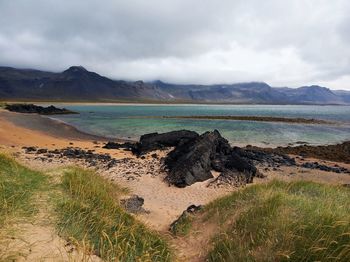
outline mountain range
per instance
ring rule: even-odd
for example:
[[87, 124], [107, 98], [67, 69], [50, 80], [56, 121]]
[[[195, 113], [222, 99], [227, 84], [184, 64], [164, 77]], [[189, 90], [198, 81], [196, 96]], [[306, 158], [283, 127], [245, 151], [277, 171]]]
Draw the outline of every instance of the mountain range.
[[143, 102], [179, 102], [198, 103], [267, 104], [337, 104], [341, 105], [350, 104], [350, 91], [336, 91], [315, 85], [296, 88], [282, 88], [272, 87], [262, 82], [239, 83], [233, 84], [199, 85], [192, 84], [184, 85], [165, 83], [158, 80], [153, 82], [113, 80], [90, 71], [80, 66], [73, 66], [62, 72], [58, 73], [29, 69], [18, 69], [10, 67], [0, 67], [0, 100], [65, 101], [85, 101], [108, 102], [126, 101]]

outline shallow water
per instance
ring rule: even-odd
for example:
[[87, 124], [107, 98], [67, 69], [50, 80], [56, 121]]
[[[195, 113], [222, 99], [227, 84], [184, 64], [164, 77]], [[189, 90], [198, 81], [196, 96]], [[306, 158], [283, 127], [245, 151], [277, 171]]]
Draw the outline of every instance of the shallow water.
[[[63, 115], [53, 117], [76, 127], [82, 131], [103, 136], [128, 139], [138, 139], [140, 135], [153, 132], [163, 132], [182, 129], [188, 129], [202, 133], [209, 130], [218, 129], [232, 144], [243, 145], [249, 144], [271, 146], [278, 146], [306, 142], [312, 144], [330, 144], [350, 140], [350, 106], [312, 106], [290, 105], [72, 105], [59, 105], [80, 113], [79, 115]], [[194, 115], [226, 115], [291, 117], [310, 118], [337, 121], [339, 125], [313, 125], [247, 121], [227, 120], [209, 120], [175, 119], [143, 118], [149, 116], [192, 116]]]

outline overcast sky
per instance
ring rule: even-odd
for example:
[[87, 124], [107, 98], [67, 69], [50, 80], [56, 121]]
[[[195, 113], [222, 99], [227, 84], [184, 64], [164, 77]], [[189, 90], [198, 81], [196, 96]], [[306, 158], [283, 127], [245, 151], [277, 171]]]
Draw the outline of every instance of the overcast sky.
[[350, 0], [140, 0], [0, 0], [0, 65], [61, 71], [72, 65], [82, 65], [88, 69], [115, 79], [141, 80], [152, 80], [157, 79], [179, 83], [230, 83], [248, 81], [263, 81], [275, 86], [288, 86], [295, 87], [303, 85], [318, 84], [334, 89], [350, 89]]

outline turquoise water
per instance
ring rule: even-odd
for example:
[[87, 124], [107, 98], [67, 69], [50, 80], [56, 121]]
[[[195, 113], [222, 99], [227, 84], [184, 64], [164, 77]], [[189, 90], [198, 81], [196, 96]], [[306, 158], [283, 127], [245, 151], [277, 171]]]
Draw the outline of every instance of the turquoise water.
[[[127, 139], [138, 139], [140, 135], [152, 132], [163, 132], [182, 129], [188, 129], [202, 133], [209, 130], [218, 129], [232, 144], [243, 145], [250, 144], [275, 146], [293, 144], [301, 141], [313, 144], [327, 144], [350, 140], [350, 106], [334, 106], [260, 105], [68, 105], [59, 105], [80, 113], [79, 115], [62, 115], [55, 118], [77, 127], [81, 131], [103, 136]], [[313, 125], [278, 123], [227, 120], [204, 120], [143, 118], [147, 116], [185, 116], [188, 115], [231, 115], [295, 117], [320, 119], [338, 121], [340, 125]]]

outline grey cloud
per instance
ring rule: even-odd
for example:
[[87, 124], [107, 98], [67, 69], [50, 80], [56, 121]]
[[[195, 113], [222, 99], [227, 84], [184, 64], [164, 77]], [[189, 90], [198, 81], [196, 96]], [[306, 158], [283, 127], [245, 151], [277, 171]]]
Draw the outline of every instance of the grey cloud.
[[276, 0], [240, 0], [236, 1], [226, 0], [217, 1], [211, 0], [103, 0], [98, 1], [86, 0], [64, 1], [40, 0], [0, 0], [0, 64], [60, 71], [73, 64], [80, 64], [90, 69], [114, 78], [154, 80], [158, 78], [174, 82], [217, 83], [258, 80], [281, 86], [295, 86], [307, 84], [323, 84], [336, 89], [350, 89], [350, 84], [345, 80], [350, 78], [350, 20], [348, 16], [350, 9], [350, 1], [342, 0], [288, 0], [284, 1]]

